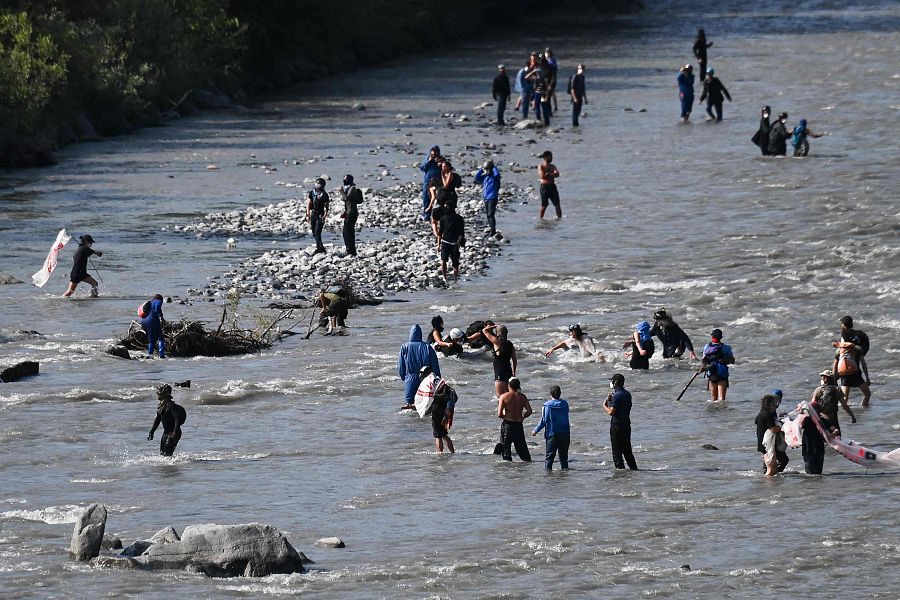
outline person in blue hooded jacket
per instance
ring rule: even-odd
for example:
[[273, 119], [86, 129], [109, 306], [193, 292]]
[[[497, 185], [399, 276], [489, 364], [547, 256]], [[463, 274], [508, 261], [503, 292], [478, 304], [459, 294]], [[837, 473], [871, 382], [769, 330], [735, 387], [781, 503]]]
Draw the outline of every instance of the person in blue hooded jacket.
[[490, 236], [496, 235], [496, 223], [495, 214], [498, 201], [501, 182], [501, 173], [491, 160], [488, 160], [481, 169], [477, 171], [474, 179], [474, 183], [482, 185], [482, 191], [486, 216], [490, 227]]
[[413, 325], [410, 330], [409, 341], [401, 346], [398, 363], [398, 376], [405, 381], [405, 405], [402, 409], [413, 409], [416, 391], [420, 383], [419, 372], [422, 367], [428, 366], [436, 377], [441, 378], [441, 373], [436, 353], [429, 343], [423, 341], [421, 326]]
[[798, 126], [794, 128], [791, 134], [791, 142], [794, 150], [792, 156], [807, 156], [809, 151], [809, 145], [806, 137], [819, 138], [826, 134], [824, 133], [815, 133], [808, 128], [806, 119], [800, 119]]
[[150, 301], [150, 305], [149, 310], [141, 320], [141, 325], [148, 337], [148, 358], [152, 358], [154, 349], [158, 349], [159, 358], [165, 358], [165, 346], [162, 323], [163, 315], [162, 308], [163, 298], [160, 294], [156, 294]]
[[422, 193], [423, 209], [422, 220], [430, 222], [431, 216], [429, 209], [431, 201], [429, 190], [429, 183], [433, 177], [440, 181], [441, 179], [441, 168], [440, 164], [443, 160], [441, 156], [441, 151], [439, 145], [435, 145], [430, 148], [428, 156], [424, 159], [419, 168], [423, 173], [423, 188]]
[[623, 348], [630, 349], [626, 351], [626, 356], [630, 356], [630, 361], [629, 366], [633, 369], [649, 369], [649, 361], [655, 351], [655, 347], [650, 334], [651, 327], [649, 321], [642, 321], [637, 323], [631, 339], [623, 345]]
[[545, 435], [546, 450], [545, 459], [545, 469], [550, 471], [558, 451], [561, 470], [568, 470], [568, 452], [570, 440], [569, 406], [566, 400], [560, 398], [562, 389], [555, 384], [550, 390], [551, 399], [545, 402], [543, 406], [541, 420], [532, 432], [532, 436], [536, 436], [543, 428]]

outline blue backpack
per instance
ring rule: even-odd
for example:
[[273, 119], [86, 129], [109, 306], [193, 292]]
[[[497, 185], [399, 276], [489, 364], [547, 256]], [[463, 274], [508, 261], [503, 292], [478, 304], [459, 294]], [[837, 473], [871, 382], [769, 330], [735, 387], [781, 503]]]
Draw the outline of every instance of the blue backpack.
[[707, 368], [706, 373], [707, 377], [713, 376], [724, 379], [728, 377], [729, 373], [727, 365], [725, 362], [725, 353], [722, 344], [710, 343], [704, 350], [703, 359], [707, 364]]
[[805, 122], [801, 122], [801, 124], [795, 127], [792, 132], [792, 143], [793, 147], [798, 148], [803, 142], [807, 138], [806, 127]]

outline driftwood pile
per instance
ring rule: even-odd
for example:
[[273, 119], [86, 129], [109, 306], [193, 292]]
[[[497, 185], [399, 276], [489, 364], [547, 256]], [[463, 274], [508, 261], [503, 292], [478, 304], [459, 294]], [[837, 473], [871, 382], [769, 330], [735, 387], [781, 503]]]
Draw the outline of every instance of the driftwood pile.
[[[177, 322], [164, 321], [163, 332], [167, 355], [180, 357], [207, 356], [228, 356], [254, 353], [269, 348], [273, 342], [264, 336], [260, 336], [249, 330], [232, 329], [209, 331], [200, 321], [184, 320]], [[131, 350], [147, 350], [148, 341], [147, 336], [140, 324], [133, 322], [120, 344]]]

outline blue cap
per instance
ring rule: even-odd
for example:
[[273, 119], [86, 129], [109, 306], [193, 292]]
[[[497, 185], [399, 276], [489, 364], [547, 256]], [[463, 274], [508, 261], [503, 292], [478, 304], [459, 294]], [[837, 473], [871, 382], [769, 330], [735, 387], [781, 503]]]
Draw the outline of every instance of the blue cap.
[[802, 127], [806, 127], [807, 125], [807, 123], [806, 119], [800, 119], [799, 124]]
[[783, 393], [782, 390], [778, 389], [773, 389], [771, 392], [771, 394], [781, 398], [783, 397]]

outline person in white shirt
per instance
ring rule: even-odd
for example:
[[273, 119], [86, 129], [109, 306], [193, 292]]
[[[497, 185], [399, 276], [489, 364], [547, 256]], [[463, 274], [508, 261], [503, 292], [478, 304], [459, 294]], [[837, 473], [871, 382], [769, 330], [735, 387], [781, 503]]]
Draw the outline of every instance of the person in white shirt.
[[579, 348], [582, 358], [591, 359], [595, 359], [599, 362], [606, 362], [605, 356], [600, 352], [596, 348], [592, 337], [582, 330], [581, 325], [577, 323], [569, 326], [569, 330], [570, 336], [556, 345], [546, 352], [546, 356], [550, 357], [556, 350], [564, 348]]

